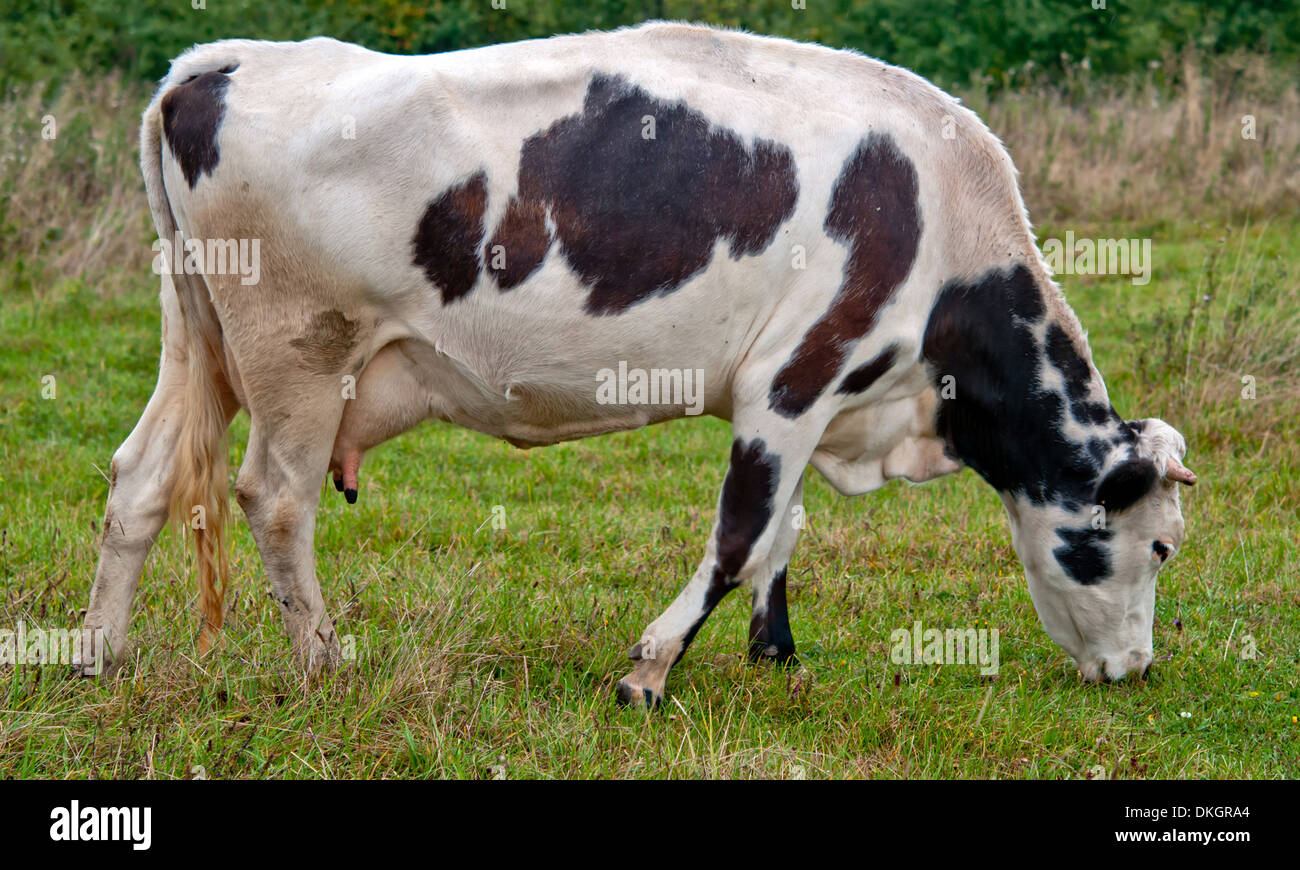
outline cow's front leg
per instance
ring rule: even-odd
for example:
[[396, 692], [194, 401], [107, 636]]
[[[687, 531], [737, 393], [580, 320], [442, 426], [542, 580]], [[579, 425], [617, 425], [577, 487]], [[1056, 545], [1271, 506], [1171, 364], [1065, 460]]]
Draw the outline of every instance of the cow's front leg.
[[[732, 589], [767, 569], [774, 555], [785, 565], [798, 531], [789, 528], [786, 506], [790, 505], [800, 487], [803, 470], [817, 442], [812, 429], [778, 425], [767, 431], [755, 428], [749, 437], [738, 435], [733, 442], [729, 469], [722, 488], [717, 519], [704, 557], [691, 580], [665, 612], [645, 629], [629, 655], [638, 664], [616, 687], [620, 704], [655, 706], [661, 701], [669, 670], [679, 660], [715, 606]], [[769, 596], [763, 595], [764, 608], [769, 607]]]
[[749, 634], [748, 658], [752, 661], [771, 661], [789, 667], [797, 666], [798, 661], [795, 655], [795, 645], [788, 618], [786, 591], [787, 569], [803, 525], [802, 498], [802, 478], [784, 513], [766, 563], [754, 575], [752, 581], [752, 607]]

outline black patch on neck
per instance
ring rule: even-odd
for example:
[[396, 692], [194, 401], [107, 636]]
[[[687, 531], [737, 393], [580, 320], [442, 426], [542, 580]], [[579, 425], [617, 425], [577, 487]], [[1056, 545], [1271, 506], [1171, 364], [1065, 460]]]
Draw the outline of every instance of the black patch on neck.
[[[941, 287], [926, 328], [922, 355], [930, 367], [932, 380], [941, 397], [935, 430], [946, 441], [948, 453], [971, 467], [998, 491], [1022, 495], [1035, 504], [1055, 503], [1074, 511], [1089, 503], [1102, 465], [1095, 449], [1071, 441], [1063, 434], [1068, 395], [1088, 393], [1087, 381], [1092, 371], [1072, 347], [1067, 351], [1060, 341], [1069, 337], [1055, 324], [1049, 326], [1046, 350], [1036, 340], [1032, 328], [1047, 315], [1041, 293], [1027, 267], [1019, 264], [1007, 270], [992, 270], [973, 282], [953, 281]], [[1038, 377], [1044, 353], [1065, 376], [1067, 395], [1044, 388]], [[1107, 408], [1106, 420], [1120, 418]], [[952, 398], [944, 398], [945, 385], [951, 388]]]
[[1058, 323], [1052, 323], [1047, 329], [1045, 345], [1048, 359], [1063, 376], [1071, 414], [1076, 421], [1085, 425], [1101, 425], [1111, 421], [1118, 423], [1122, 422], [1117, 414], [1109, 405], [1088, 401], [1091, 382], [1091, 369], [1088, 363], [1078, 352], [1073, 342]]
[[1090, 437], [1087, 442], [1086, 446], [1090, 455], [1099, 468], [1102, 466], [1110, 452], [1110, 448], [1104, 440], [1094, 437]]
[[867, 390], [894, 365], [899, 347], [897, 344], [892, 344], [875, 357], [869, 361], [857, 367], [844, 378], [837, 390], [837, 394], [859, 394]]
[[220, 156], [217, 139], [225, 109], [224, 94], [231, 81], [228, 74], [234, 71], [235, 66], [229, 66], [220, 71], [210, 71], [194, 76], [172, 89], [163, 97], [160, 103], [164, 136], [191, 189], [203, 174], [211, 175], [219, 162]]
[[1079, 529], [1057, 528], [1055, 533], [1066, 543], [1053, 550], [1053, 555], [1072, 579], [1083, 585], [1091, 585], [1099, 582], [1110, 575], [1110, 553], [1106, 543], [1113, 537], [1113, 531], [1106, 529], [1083, 528]]
[[780, 457], [767, 452], [763, 439], [755, 439], [747, 444], [737, 438], [733, 442], [729, 469], [724, 482], [718, 521], [717, 559], [720, 570], [728, 578], [734, 578], [747, 561], [751, 548], [766, 527], [772, 516], [774, 508], [772, 501], [779, 481]]

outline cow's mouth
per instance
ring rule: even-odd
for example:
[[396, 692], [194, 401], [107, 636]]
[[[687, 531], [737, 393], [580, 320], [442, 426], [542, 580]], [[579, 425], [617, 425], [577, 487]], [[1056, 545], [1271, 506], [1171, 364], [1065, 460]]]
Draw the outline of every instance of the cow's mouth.
[[1078, 662], [1079, 671], [1084, 680], [1091, 683], [1119, 683], [1131, 677], [1140, 682], [1148, 678], [1152, 667], [1153, 659], [1152, 654], [1137, 650], [1133, 650], [1125, 654], [1108, 657], [1100, 657], [1094, 660]]

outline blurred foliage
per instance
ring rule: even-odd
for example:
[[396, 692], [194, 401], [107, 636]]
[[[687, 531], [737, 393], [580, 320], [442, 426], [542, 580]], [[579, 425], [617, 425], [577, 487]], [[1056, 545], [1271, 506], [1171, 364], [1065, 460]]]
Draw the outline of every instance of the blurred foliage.
[[36, 81], [56, 83], [75, 69], [92, 74], [117, 68], [129, 77], [157, 80], [166, 72], [168, 61], [190, 45], [231, 37], [298, 39], [324, 34], [386, 52], [428, 53], [567, 32], [611, 28], [656, 18], [700, 21], [854, 49], [910, 68], [946, 87], [981, 79], [997, 90], [1033, 69], [1044, 75], [1081, 62], [1099, 74], [1121, 74], [1141, 69], [1184, 47], [1211, 55], [1242, 51], [1266, 54], [1290, 68], [1300, 62], [1300, 0], [1007, 0], [994, 4], [939, 0], [601, 0], [587, 4], [540, 0], [492, 0], [304, 0], [295, 3], [253, 0], [0, 0], [0, 90]]

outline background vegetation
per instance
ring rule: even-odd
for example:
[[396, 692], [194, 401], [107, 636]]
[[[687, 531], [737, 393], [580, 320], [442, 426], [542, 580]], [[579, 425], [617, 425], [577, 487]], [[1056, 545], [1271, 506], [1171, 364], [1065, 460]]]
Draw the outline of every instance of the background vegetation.
[[1295, 0], [1008, 0], [1002, 3], [971, 3], [960, 0], [873, 0], [866, 2], [815, 0], [607, 0], [582, 4], [553, 0], [504, 0], [505, 9], [494, 9], [490, 0], [307, 0], [293, 4], [260, 0], [155, 0], [126, 4], [112, 0], [4, 0], [0, 44], [0, 88], [19, 82], [59, 78], [72, 69], [95, 74], [116, 68], [135, 78], [160, 79], [170, 59], [192, 44], [230, 37], [297, 39], [326, 34], [382, 51], [405, 53], [437, 52], [504, 41], [634, 24], [649, 18], [697, 20], [854, 49], [906, 66], [946, 86], [965, 82], [972, 76], [985, 76], [1005, 86], [1030, 69], [1052, 75], [1085, 57], [1093, 69], [1107, 75], [1133, 72], [1163, 60], [1172, 46], [1216, 56], [1240, 51], [1268, 54], [1280, 65], [1300, 63], [1300, 21]]
[[[78, 681], [51, 667], [0, 668], [0, 777], [489, 776], [995, 776], [1110, 777], [1293, 776], [1300, 772], [1300, 518], [1300, 382], [1300, 102], [1295, 5], [1257, 2], [1112, 2], [1097, 11], [1085, 0], [1012, 0], [1000, 6], [926, 0], [836, 4], [768, 2], [570, 4], [353, 0], [119, 4], [93, 0], [0, 0], [0, 625], [76, 626], [94, 573], [109, 458], [142, 411], [156, 376], [159, 322], [148, 216], [135, 153], [138, 115], [169, 58], [193, 43], [228, 36], [297, 38], [324, 33], [390, 51], [432, 51], [664, 17], [706, 20], [860, 49], [935, 77], [977, 109], [1015, 157], [1039, 235], [1153, 239], [1153, 281], [1139, 288], [1125, 276], [1061, 276], [1119, 410], [1128, 416], [1162, 416], [1184, 431], [1201, 484], [1183, 495], [1189, 541], [1160, 579], [1153, 679], [1114, 686], [1080, 686], [1070, 661], [1039, 628], [996, 496], [971, 473], [846, 501], [809, 475], [809, 525], [791, 569], [790, 607], [804, 668], [787, 674], [740, 663], [748, 609], [741, 593], [724, 602], [670, 680], [668, 710], [647, 720], [611, 704], [626, 650], [694, 569], [725, 469], [727, 426], [717, 421], [684, 422], [526, 453], [449, 426], [425, 426], [368, 456], [359, 504], [349, 507], [328, 487], [318, 523], [318, 572], [341, 634], [354, 636], [358, 657], [319, 687], [300, 684], [247, 528], [235, 531], [231, 612], [217, 653], [196, 657], [193, 572], [178, 536], [165, 532], [140, 584], [133, 661], [112, 681]], [[1003, 672], [990, 681], [971, 668], [890, 665], [889, 632], [921, 619], [926, 625], [999, 628]], [[242, 415], [231, 431], [236, 465], [248, 432]], [[507, 508], [506, 530], [488, 523], [494, 504]], [[42, 376], [56, 376], [57, 398], [41, 398]], [[57, 138], [41, 137], [47, 116], [56, 119]]]

